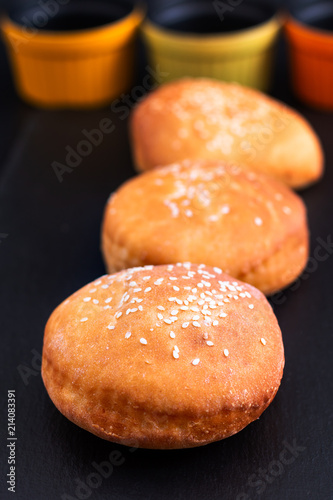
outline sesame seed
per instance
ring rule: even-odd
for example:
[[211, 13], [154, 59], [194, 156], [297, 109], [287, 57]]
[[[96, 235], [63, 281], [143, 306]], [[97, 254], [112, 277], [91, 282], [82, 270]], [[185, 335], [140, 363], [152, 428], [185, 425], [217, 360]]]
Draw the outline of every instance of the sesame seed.
[[143, 309], [142, 305], [139, 305], [138, 308], [141, 312]]
[[180, 290], [179, 287], [175, 286], [173, 286], [173, 288], [175, 291], [179, 291]]
[[82, 322], [86, 322], [88, 319], [88, 317], [85, 317], [80, 320]]
[[93, 293], [96, 292], [97, 289], [95, 288], [90, 290], [89, 289], [89, 293]]
[[223, 318], [228, 316], [227, 315], [226, 313], [222, 312], [222, 314], [221, 312], [219, 316]]
[[158, 315], [158, 319], [162, 320], [163, 319], [163, 315], [160, 313], [158, 313], [157, 317]]
[[192, 326], [199, 327], [201, 326], [199, 322], [195, 321], [194, 320], [192, 324], [194, 325]]
[[176, 299], [175, 297], [171, 297], [167, 299], [172, 302], [177, 300]]
[[147, 340], [144, 338], [140, 338], [140, 342], [141, 344], [146, 345], [147, 344]]
[[152, 277], [150, 276], [145, 276], [144, 275], [143, 280], [148, 280]]
[[178, 352], [174, 350], [173, 353], [173, 357], [176, 359], [180, 358], [179, 357], [179, 353]]
[[172, 280], [177, 280], [177, 277], [170, 276], [169, 279]]
[[213, 326], [217, 326], [218, 325], [218, 321], [216, 320], [213, 321]]
[[100, 287], [103, 289], [106, 289], [110, 286], [108, 284], [104, 284]]
[[164, 312], [165, 308], [162, 306], [160, 305], [156, 307], [158, 308], [156, 309], [163, 310]]
[[172, 315], [174, 316], [178, 314], [178, 310], [172, 310], [171, 312], [171, 316]]
[[98, 304], [99, 302], [99, 300], [95, 299], [94, 298], [92, 302], [95, 304]]
[[188, 307], [186, 306], [181, 306], [180, 309], [186, 311], [184, 310], [188, 310]]
[[223, 351], [225, 356], [228, 357], [229, 356], [229, 352], [228, 349], [224, 349], [224, 351]]
[[[164, 319], [163, 321], [167, 324], [172, 324], [172, 320], [170, 319]], [[174, 319], [173, 317], [172, 319]]]
[[255, 217], [254, 221], [257, 226], [261, 226], [263, 223], [262, 219], [259, 217]]
[[222, 270], [220, 268], [216, 267], [213, 268], [214, 272], [218, 273], [216, 274], [221, 274], [222, 272]]
[[93, 284], [96, 285], [96, 286], [102, 283], [102, 281], [100, 280], [97, 281]]
[[119, 319], [118, 318], [122, 315], [122, 312], [120, 311], [118, 311], [115, 316], [115, 318]]
[[203, 333], [203, 338], [206, 339], [208, 339], [208, 333], [206, 332]]
[[111, 306], [107, 305], [103, 307], [104, 310], [111, 309]]
[[135, 312], [139, 309], [137, 308], [133, 308], [129, 311], [134, 312]]
[[89, 302], [91, 299], [91, 297], [86, 297], [82, 300], [85, 302]]
[[182, 324], [182, 328], [187, 328], [189, 326], [189, 322], [185, 322]]
[[193, 212], [191, 210], [187, 209], [188, 210], [184, 210], [186, 211], [184, 212], [187, 217], [191, 217], [193, 216]]
[[131, 311], [130, 307], [129, 309], [126, 310], [126, 315], [128, 315]]
[[135, 288], [134, 290], [133, 288], [133, 293], [136, 293], [142, 291], [142, 288]]
[[195, 321], [200, 319], [200, 316], [199, 315], [195, 315], [192, 317], [192, 321], [193, 319]]
[[126, 332], [125, 337], [127, 339], [131, 337], [131, 332]]
[[224, 205], [223, 207], [222, 205], [221, 212], [223, 214], [228, 214], [230, 211], [230, 207], [228, 205]]
[[260, 341], [263, 345], [266, 345], [266, 340], [263, 338], [261, 338]]
[[182, 305], [182, 300], [178, 299], [176, 299], [176, 303], [179, 305]]
[[107, 303], [111, 302], [112, 298], [113, 297], [108, 297], [110, 298], [105, 299], [105, 303]]
[[170, 333], [170, 337], [173, 338], [177, 337], [176, 336], [174, 332], [172, 330]]
[[129, 284], [129, 286], [133, 287], [138, 285], [137, 284], [135, 281], [131, 281]]
[[248, 308], [249, 307], [251, 309], [255, 308], [254, 307], [254, 305], [253, 304], [249, 304]]
[[179, 349], [175, 344], [174, 349], [176, 352], [179, 352]]
[[163, 282], [164, 278], [160, 278], [154, 282], [155, 285], [159, 285]]
[[200, 361], [200, 359], [199, 358], [195, 358], [192, 362], [193, 365], [198, 365]]
[[291, 211], [290, 207], [286, 206], [285, 205], [282, 209], [283, 212], [288, 215], [292, 212]]
[[207, 342], [206, 340], [206, 344], [209, 346], [214, 346], [214, 343], [213, 342], [208, 340]]
[[151, 287], [147, 287], [144, 291], [146, 293], [150, 291], [151, 291]]

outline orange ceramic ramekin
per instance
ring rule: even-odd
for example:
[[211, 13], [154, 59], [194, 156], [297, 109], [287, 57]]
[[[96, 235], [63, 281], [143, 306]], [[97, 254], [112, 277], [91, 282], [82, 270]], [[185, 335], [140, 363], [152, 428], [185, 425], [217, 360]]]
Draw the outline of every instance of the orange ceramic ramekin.
[[[324, 2], [308, 6], [298, 13], [291, 15], [287, 18], [285, 28], [290, 50], [290, 63], [293, 87], [296, 95], [307, 104], [314, 107], [329, 110], [333, 110], [333, 7], [332, 3]], [[329, 24], [329, 18], [332, 22], [332, 31], [325, 29]], [[320, 7], [329, 7], [330, 12], [327, 12], [325, 8]]]
[[[98, 18], [94, 9], [103, 5], [103, 1], [82, 3], [72, 0], [66, 6], [64, 0], [58, 7], [57, 13], [52, 15], [41, 11], [34, 11], [21, 16], [22, 22], [9, 16], [3, 19], [1, 26], [12, 65], [15, 83], [19, 94], [27, 101], [38, 106], [51, 108], [62, 107], [79, 108], [99, 106], [109, 102], [122, 92], [127, 90], [131, 85], [134, 62], [134, 42], [137, 30], [144, 17], [142, 6], [134, 7], [126, 1], [121, 5], [121, 1], [115, 2], [125, 15], [114, 19], [112, 10], [107, 14], [113, 0], [106, 7], [106, 15]], [[82, 11], [84, 5], [90, 7], [93, 12], [85, 11], [88, 28], [83, 24], [83, 29], [78, 22], [84, 18]], [[59, 28], [57, 21], [57, 14], [66, 29]], [[73, 19], [77, 25], [71, 30]], [[100, 20], [98, 24], [93, 24], [95, 18]], [[65, 11], [69, 5], [72, 11]], [[66, 14], [69, 19], [66, 26]], [[43, 26], [38, 28], [38, 21]]]

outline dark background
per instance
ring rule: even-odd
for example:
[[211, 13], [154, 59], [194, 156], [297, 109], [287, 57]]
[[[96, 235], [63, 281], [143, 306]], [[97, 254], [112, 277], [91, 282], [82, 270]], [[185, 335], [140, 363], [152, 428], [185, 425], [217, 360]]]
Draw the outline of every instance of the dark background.
[[[283, 333], [286, 358], [285, 374], [277, 397], [260, 419], [238, 434], [224, 441], [193, 450], [163, 451], [133, 450], [101, 440], [75, 426], [59, 413], [48, 398], [40, 377], [40, 360], [44, 324], [55, 306], [72, 292], [105, 272], [99, 249], [100, 220], [108, 195], [126, 179], [134, 174], [127, 135], [127, 124], [107, 108], [94, 111], [45, 111], [32, 108], [18, 99], [13, 88], [4, 47], [0, 44], [0, 294], [1, 320], [1, 460], [0, 499], [53, 500], [63, 498], [81, 498], [123, 500], [169, 500], [173, 499], [220, 500], [268, 499], [273, 500], [333, 499], [332, 465], [333, 407], [332, 329], [333, 323], [332, 296], [333, 250], [322, 244], [330, 240], [332, 234], [333, 196], [333, 114], [312, 110], [296, 100], [290, 90], [284, 43], [281, 41], [272, 94], [297, 108], [310, 122], [321, 138], [326, 156], [326, 172], [323, 181], [301, 193], [307, 206], [311, 236], [311, 259], [307, 269], [295, 286], [271, 299]], [[65, 174], [63, 182], [59, 183], [50, 165], [54, 160], [64, 162], [66, 145], [74, 147], [83, 139], [82, 129], [92, 130], [106, 116], [113, 120], [116, 129], [70, 174]], [[5, 475], [8, 471], [6, 442], [7, 434], [7, 389], [16, 389], [16, 460], [17, 481], [15, 494], [7, 492]], [[94, 464], [108, 460], [111, 450], [119, 450], [125, 463], [115, 466], [111, 476], [102, 480], [98, 487], [76, 491], [78, 483], [93, 480]], [[145, 72], [145, 63], [141, 52], [141, 68], [136, 78], [139, 85]], [[326, 260], [318, 261], [313, 256], [318, 244]], [[1, 7], [12, 5], [13, 1], [0, 2]]]

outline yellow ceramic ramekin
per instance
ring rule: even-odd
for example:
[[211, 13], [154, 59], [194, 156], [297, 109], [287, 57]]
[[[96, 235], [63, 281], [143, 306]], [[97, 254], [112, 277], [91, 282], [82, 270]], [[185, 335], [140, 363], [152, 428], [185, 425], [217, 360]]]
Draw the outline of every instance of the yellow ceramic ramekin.
[[214, 34], [185, 33], [164, 27], [149, 19], [145, 21], [142, 28], [148, 51], [150, 62], [153, 66], [159, 65], [160, 70], [167, 73], [165, 81], [176, 79], [184, 76], [205, 77], [210, 77], [228, 81], [233, 81], [262, 90], [267, 90], [269, 87], [274, 57], [274, 47], [281, 25], [279, 15], [274, 15], [265, 22], [242, 30], [223, 32], [223, 26], [221, 22], [221, 32]]
[[50, 108], [62, 107], [79, 108], [99, 106], [109, 102], [122, 92], [127, 90], [131, 85], [134, 62], [134, 43], [136, 32], [145, 15], [141, 6], [132, 8], [126, 16], [112, 23], [92, 28], [69, 31], [49, 31], [45, 29], [36, 29], [30, 30], [7, 17], [2, 20], [1, 28], [5, 39], [12, 66], [17, 89], [22, 98], [35, 105]]

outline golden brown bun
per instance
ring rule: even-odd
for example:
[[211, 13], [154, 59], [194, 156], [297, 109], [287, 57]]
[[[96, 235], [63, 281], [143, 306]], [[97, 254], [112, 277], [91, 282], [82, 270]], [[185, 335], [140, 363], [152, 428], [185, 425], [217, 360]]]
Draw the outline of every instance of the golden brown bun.
[[104, 439], [134, 446], [167, 449], [199, 446], [234, 434], [259, 417], [275, 396], [281, 381], [284, 364], [284, 352], [280, 329], [273, 312], [265, 297], [256, 289], [209, 267], [186, 264], [129, 269], [114, 275], [104, 276], [75, 293], [55, 310], [46, 325], [43, 350], [42, 373], [44, 384], [55, 405], [65, 416], [78, 425]]
[[306, 120], [295, 111], [255, 90], [238, 85], [206, 79], [191, 79], [187, 78], [160, 86], [139, 104], [133, 112], [131, 126], [132, 144], [134, 159], [137, 167], [141, 172], [189, 158], [196, 159], [225, 159], [232, 162], [240, 163], [274, 176], [290, 186], [296, 188], [303, 187], [319, 179], [323, 168], [323, 154], [318, 138]]
[[292, 283], [307, 264], [308, 252], [308, 233], [305, 207], [301, 199], [283, 184], [258, 172], [216, 161], [185, 161], [181, 163], [147, 172], [127, 182], [110, 198], [105, 210], [102, 232], [102, 248], [107, 269], [109, 273], [133, 266], [149, 264], [155, 265], [187, 261], [222, 267], [223, 271], [255, 286], [268, 295]]

